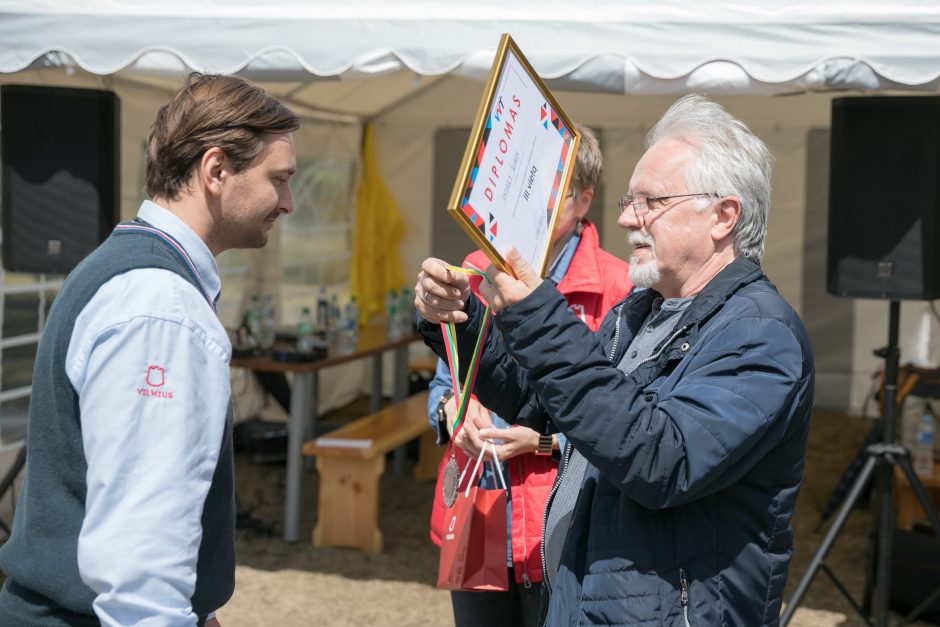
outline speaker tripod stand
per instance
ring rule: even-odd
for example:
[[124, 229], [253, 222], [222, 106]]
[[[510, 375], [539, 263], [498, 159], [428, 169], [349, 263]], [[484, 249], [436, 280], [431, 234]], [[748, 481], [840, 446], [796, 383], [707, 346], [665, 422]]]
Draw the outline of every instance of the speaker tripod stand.
[[[940, 518], [912, 467], [908, 450], [902, 446], [895, 444], [895, 423], [898, 412], [896, 395], [899, 366], [898, 334], [900, 302], [891, 300], [889, 314], [888, 345], [875, 353], [885, 359], [884, 414], [882, 419], [883, 441], [867, 446], [866, 459], [831, 527], [815, 552], [806, 571], [789, 601], [781, 620], [781, 625], [787, 625], [818, 571], [823, 571], [855, 610], [868, 624], [880, 627], [888, 627], [894, 518], [893, 503], [893, 478], [895, 464], [903, 470], [917, 499], [923, 508], [939, 540], [940, 538]], [[868, 481], [877, 477], [877, 542], [870, 549], [870, 558], [875, 563], [869, 572], [875, 572], [875, 611], [871, 621], [864, 609], [858, 604], [824, 561]], [[936, 596], [931, 595], [926, 604], [922, 603], [914, 612], [925, 610]]]

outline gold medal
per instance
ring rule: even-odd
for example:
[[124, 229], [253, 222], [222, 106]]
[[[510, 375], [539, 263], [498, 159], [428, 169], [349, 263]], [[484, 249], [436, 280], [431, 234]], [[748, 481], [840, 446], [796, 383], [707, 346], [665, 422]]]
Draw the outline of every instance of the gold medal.
[[456, 500], [458, 492], [459, 468], [452, 452], [450, 458], [443, 470], [442, 489], [442, 496], [447, 508], [452, 507]]

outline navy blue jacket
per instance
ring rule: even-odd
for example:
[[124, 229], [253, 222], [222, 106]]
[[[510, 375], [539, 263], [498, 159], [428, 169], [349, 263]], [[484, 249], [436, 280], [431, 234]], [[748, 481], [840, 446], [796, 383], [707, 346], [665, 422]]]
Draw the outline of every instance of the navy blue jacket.
[[[547, 280], [526, 299], [495, 316], [499, 333], [490, 333], [475, 390], [483, 403], [508, 419], [535, 425], [548, 418], [589, 461], [548, 609], [548, 625], [639, 625], [750, 626], [777, 625], [793, 542], [790, 522], [801, 480], [813, 398], [814, 366], [807, 334], [801, 321], [754, 262], [740, 257], [719, 273], [693, 301], [669, 338], [628, 376], [615, 367], [659, 295], [650, 289], [633, 293], [612, 310], [595, 336], [576, 318]], [[460, 354], [469, 354], [483, 313], [476, 300], [466, 307], [471, 318], [459, 332]], [[421, 324], [430, 347], [441, 350], [440, 333], [433, 325]]]

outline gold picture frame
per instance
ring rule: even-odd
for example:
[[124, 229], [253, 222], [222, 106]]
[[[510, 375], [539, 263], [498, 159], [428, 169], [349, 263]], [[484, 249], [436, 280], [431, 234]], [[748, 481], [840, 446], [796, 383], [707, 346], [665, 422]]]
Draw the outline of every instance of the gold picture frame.
[[511, 274], [510, 268], [502, 253], [510, 246], [515, 246], [532, 267], [544, 276], [553, 239], [552, 235], [558, 215], [564, 203], [580, 140], [580, 134], [508, 33], [502, 35], [469, 138], [447, 210], [496, 267]]

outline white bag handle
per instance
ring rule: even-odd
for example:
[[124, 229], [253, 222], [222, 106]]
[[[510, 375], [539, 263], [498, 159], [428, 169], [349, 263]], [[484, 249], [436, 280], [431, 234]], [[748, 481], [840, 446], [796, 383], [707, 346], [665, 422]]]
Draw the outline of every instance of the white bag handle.
[[[485, 441], [478, 456], [466, 488], [465, 497], [469, 496], [470, 489], [474, 485], [473, 481], [481, 465], [487, 446], [492, 447], [493, 461], [491, 463], [495, 466], [502, 489], [507, 489], [500, 462], [496, 450], [496, 445], [491, 442]], [[469, 466], [469, 459], [458, 481], [458, 486], [462, 484], [466, 471]]]

